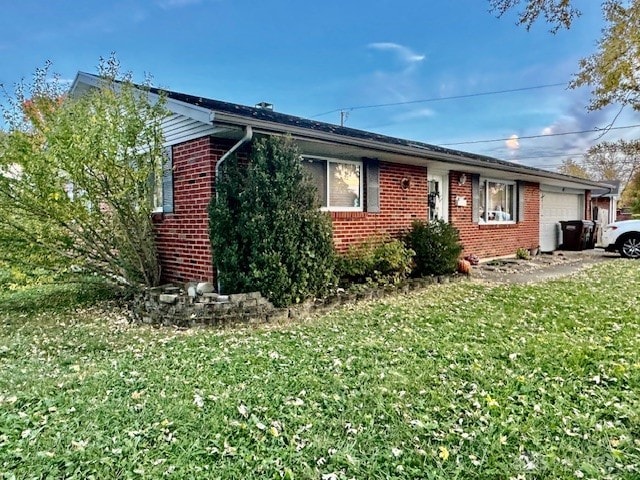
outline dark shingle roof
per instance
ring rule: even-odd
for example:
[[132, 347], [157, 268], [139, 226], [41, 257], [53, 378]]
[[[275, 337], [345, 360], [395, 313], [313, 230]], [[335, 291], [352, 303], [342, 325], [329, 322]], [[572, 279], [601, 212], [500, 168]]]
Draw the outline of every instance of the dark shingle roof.
[[[456, 159], [463, 164], [470, 160], [478, 162], [487, 167], [491, 167], [509, 171], [526, 172], [534, 175], [565, 180], [595, 186], [603, 187], [604, 185], [600, 183], [568, 176], [483, 155], [446, 148], [426, 143], [388, 136], [366, 131], [313, 120], [277, 112], [269, 109], [252, 107], [158, 88], [149, 88], [152, 93], [165, 95], [169, 99], [210, 110], [214, 112], [230, 114], [247, 119], [247, 125], [252, 120], [264, 121], [280, 127], [285, 132], [288, 126], [307, 130], [311, 136], [315, 132], [327, 133], [341, 137], [376, 142], [380, 144], [398, 147], [405, 147], [416, 151], [438, 155], [443, 155], [451, 159]], [[99, 78], [95, 75], [83, 73], [92, 77]]]
[[[462, 159], [472, 159], [482, 162], [488, 167], [502, 167], [511, 170], [528, 171], [532, 174], [544, 174], [576, 180], [583, 180], [537, 168], [519, 164], [483, 155], [446, 148], [426, 143], [388, 136], [371, 132], [337, 125], [273, 111], [268, 109], [252, 107], [196, 96], [168, 90], [152, 89], [156, 93], [162, 92], [168, 98], [214, 111], [237, 115], [245, 118], [269, 122], [283, 126], [296, 127], [311, 131], [327, 133], [349, 138], [372, 141], [394, 146], [408, 147], [428, 153], [441, 154]], [[588, 180], [587, 183], [594, 183]]]

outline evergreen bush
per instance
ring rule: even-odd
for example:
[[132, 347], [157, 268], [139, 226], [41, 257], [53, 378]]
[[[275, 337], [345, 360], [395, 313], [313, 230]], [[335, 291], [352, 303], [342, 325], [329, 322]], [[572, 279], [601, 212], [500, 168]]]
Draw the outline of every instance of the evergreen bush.
[[210, 207], [210, 236], [216, 265], [223, 290], [227, 292], [259, 291], [278, 307], [300, 302], [309, 297], [324, 294], [335, 282], [334, 266], [335, 259], [330, 218], [326, 212], [320, 211], [314, 186], [300, 163], [300, 156], [292, 139], [270, 137], [254, 141], [249, 165], [240, 165], [236, 157], [229, 158], [221, 167], [221, 178], [217, 184], [218, 200], [212, 200]]
[[415, 251], [415, 266], [413, 274], [417, 276], [450, 274], [456, 272], [459, 257], [462, 251], [462, 247], [460, 243], [458, 230], [453, 226], [441, 220], [428, 222], [420, 221], [414, 221], [411, 229], [406, 238], [407, 245]]

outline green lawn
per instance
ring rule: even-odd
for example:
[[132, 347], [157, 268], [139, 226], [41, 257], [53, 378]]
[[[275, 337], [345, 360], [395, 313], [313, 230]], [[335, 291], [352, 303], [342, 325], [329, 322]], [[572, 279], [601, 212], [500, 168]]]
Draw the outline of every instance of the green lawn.
[[533, 286], [490, 287], [468, 283], [435, 286], [426, 291], [345, 308], [313, 321], [253, 329], [181, 331], [129, 325], [119, 308], [106, 303], [64, 309], [73, 297], [68, 289], [60, 296], [40, 287], [0, 295], [0, 479], [21, 478], [267, 478], [364, 479], [409, 478], [474, 479], [640, 478], [640, 262], [617, 260], [597, 266], [575, 277]]

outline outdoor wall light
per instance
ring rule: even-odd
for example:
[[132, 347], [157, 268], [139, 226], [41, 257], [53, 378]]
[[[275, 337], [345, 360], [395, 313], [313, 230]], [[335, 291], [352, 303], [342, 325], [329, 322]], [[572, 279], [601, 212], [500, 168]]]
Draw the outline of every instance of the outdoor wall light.
[[410, 178], [406, 177], [403, 177], [400, 183], [401, 187], [403, 190], [407, 190], [410, 188], [411, 182]]
[[467, 177], [465, 173], [462, 173], [458, 181], [459, 185], [464, 185], [466, 183], [467, 179]]

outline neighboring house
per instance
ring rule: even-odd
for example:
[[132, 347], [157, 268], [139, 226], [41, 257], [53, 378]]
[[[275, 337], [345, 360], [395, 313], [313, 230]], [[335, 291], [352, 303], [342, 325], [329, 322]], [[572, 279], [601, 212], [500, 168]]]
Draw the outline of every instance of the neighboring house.
[[[442, 219], [454, 225], [459, 231], [465, 254], [474, 254], [482, 258], [513, 255], [519, 247], [552, 251], [561, 243], [559, 220], [591, 219], [590, 190], [604, 187], [600, 183], [567, 176], [489, 157], [277, 113], [268, 108], [253, 108], [164, 90], [171, 115], [163, 124], [168, 154], [168, 162], [162, 185], [163, 206], [155, 216], [157, 242], [165, 281], [214, 280], [215, 274], [209, 239], [207, 206], [215, 192], [216, 167], [233, 152], [241, 156], [248, 156], [252, 139], [263, 136], [289, 135], [296, 141], [303, 156], [301, 160], [316, 182], [323, 207], [332, 217], [336, 250], [342, 251], [374, 234], [398, 235], [408, 230], [414, 220]], [[99, 77], [79, 72], [71, 91], [77, 95], [97, 85]]]
[[608, 180], [602, 182], [605, 188], [593, 189], [591, 192], [592, 218], [604, 226], [617, 220], [616, 216], [620, 194], [621, 182], [618, 180]]

